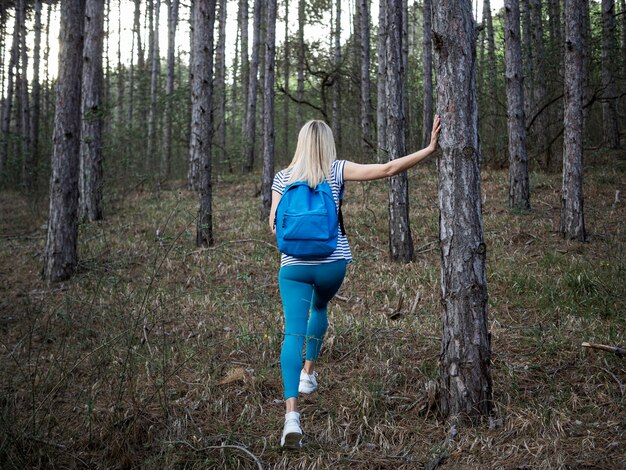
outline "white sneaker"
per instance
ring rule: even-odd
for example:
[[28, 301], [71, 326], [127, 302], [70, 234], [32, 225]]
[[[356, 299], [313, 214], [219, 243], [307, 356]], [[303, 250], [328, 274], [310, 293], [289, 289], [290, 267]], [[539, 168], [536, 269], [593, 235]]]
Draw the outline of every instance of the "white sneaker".
[[287, 413], [285, 416], [285, 422], [281, 439], [281, 447], [296, 449], [301, 447], [302, 430], [300, 426], [300, 413], [293, 411]]
[[316, 378], [318, 374], [314, 371], [313, 374], [307, 374], [303, 369], [301, 372], [299, 386], [298, 391], [299, 393], [310, 394], [316, 390], [318, 386]]

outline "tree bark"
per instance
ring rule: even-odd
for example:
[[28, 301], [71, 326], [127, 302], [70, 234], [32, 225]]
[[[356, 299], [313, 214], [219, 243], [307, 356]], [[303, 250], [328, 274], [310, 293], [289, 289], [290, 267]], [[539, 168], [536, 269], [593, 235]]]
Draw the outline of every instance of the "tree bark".
[[492, 136], [491, 145], [492, 160], [495, 159], [497, 150], [497, 140], [500, 134], [498, 122], [498, 93], [497, 66], [494, 31], [491, 10], [490, 0], [484, 0], [483, 7], [483, 16], [486, 28], [487, 42], [487, 46], [489, 94], [489, 106], [488, 111], [490, 118], [490, 132]]
[[378, 81], [377, 86], [377, 159], [380, 164], [388, 160], [387, 131], [387, 123], [386, 119], [387, 115], [386, 87], [387, 83], [387, 65], [386, 48], [388, 31], [387, 4], [386, 0], [381, 0], [379, 3], [379, 20], [378, 41], [377, 48], [378, 56], [377, 77]]
[[160, 13], [160, 0], [156, 0], [153, 7], [154, 15], [153, 25], [150, 27], [151, 31], [150, 58], [150, 67], [151, 71], [150, 76], [150, 103], [148, 123], [148, 157], [154, 165], [157, 170], [159, 160], [158, 155], [160, 147], [157, 143], [157, 132], [159, 111], [157, 108], [157, 98], [159, 94], [160, 82], [160, 58], [159, 35]]
[[125, 83], [124, 70], [121, 59], [121, 46], [122, 28], [121, 24], [122, 10], [122, 0], [119, 0], [118, 9], [118, 33], [117, 56], [118, 60], [117, 69], [117, 121], [118, 131], [124, 128], [123, 122], [124, 120], [124, 87]]
[[335, 7], [334, 45], [333, 63], [335, 70], [335, 77], [334, 88], [332, 96], [332, 128], [335, 138], [336, 144], [338, 148], [342, 148], [341, 117], [341, 81], [339, 71], [338, 73], [339, 66], [342, 60], [341, 45], [341, 14], [342, 16], [341, 0], [336, 0]]
[[371, 109], [370, 64], [370, 23], [369, 0], [360, 0], [359, 12], [360, 16], [360, 25], [361, 39], [360, 43], [361, 57], [360, 65], [361, 79], [361, 147], [365, 155], [370, 155], [372, 151], [371, 126]]
[[535, 75], [533, 66], [535, 61], [532, 48], [531, 15], [530, 0], [520, 0], [520, 4], [522, 27], [522, 50], [523, 58], [522, 58], [524, 82], [525, 108], [525, 114], [527, 120], [533, 115], [534, 105], [534, 79]]
[[246, 163], [246, 170], [248, 173], [252, 172], [254, 165], [254, 157], [256, 118], [257, 92], [257, 84], [259, 61], [260, 35], [262, 0], [255, 0], [254, 7], [253, 47], [248, 86], [248, 103], [246, 117], [246, 130], [244, 138], [244, 160]]
[[284, 19], [285, 27], [285, 33], [283, 45], [284, 60], [283, 65], [283, 84], [285, 91], [285, 95], [283, 101], [283, 144], [284, 160], [285, 162], [289, 161], [290, 148], [289, 147], [289, 120], [289, 101], [288, 96], [290, 92], [290, 69], [289, 24], [289, 0], [285, 0], [285, 15]]
[[302, 102], [304, 98], [304, 64], [305, 52], [304, 35], [305, 13], [305, 0], [299, 0], [298, 5], [298, 44], [297, 67], [297, 87], [296, 94], [298, 102], [297, 106], [296, 123], [296, 127], [298, 131], [304, 123], [303, 120], [303, 107]]
[[103, 178], [102, 157], [102, 132], [103, 116], [101, 93], [103, 75], [102, 66], [104, 5], [101, 0], [86, 0], [82, 79], [82, 126], [80, 156], [79, 199], [79, 216], [81, 220], [88, 221], [102, 220], [103, 216], [102, 199]]
[[[39, 159], [39, 143], [41, 99], [40, 68], [41, 35], [42, 25], [41, 21], [42, 5], [42, 0], [35, 0], [34, 7], [34, 33], [35, 31], [33, 54], [33, 76], [31, 88], [32, 98], [32, 107], [30, 129], [31, 150], [33, 163], [30, 183], [35, 183], [37, 178], [37, 170]], [[31, 188], [28, 184], [26, 188]]]
[[622, 61], [622, 76], [626, 76], [626, 0], [620, 0], [620, 4], [621, 8], [620, 7], [621, 29], [621, 47], [622, 53], [621, 51]]
[[198, 180], [196, 184], [199, 194], [199, 209], [197, 223], [196, 246], [209, 246], [214, 243], [212, 221], [211, 149], [213, 124], [212, 119], [213, 44], [213, 31], [215, 19], [215, 0], [194, 0], [193, 7], [193, 61], [191, 65], [192, 113], [190, 147], [190, 162], [197, 162], [198, 167]]
[[9, 145], [11, 138], [10, 129], [12, 110], [14, 101], [15, 87], [14, 78], [15, 80], [15, 71], [18, 63], [19, 51], [19, 40], [18, 15], [16, 10], [16, 15], [12, 41], [7, 77], [7, 91], [5, 101], [3, 108], [2, 123], [2, 133], [3, 141], [0, 150], [0, 175], [4, 175], [5, 167], [7, 162]]
[[424, 0], [423, 5], [423, 99], [423, 122], [422, 145], [425, 148], [430, 142], [433, 118], [433, 91], [432, 68], [432, 0]]
[[77, 263], [78, 176], [79, 171], [80, 126], [82, 58], [85, 5], [84, 0], [61, 3], [61, 14], [59, 59], [52, 161], [52, 172], [50, 182], [50, 194], [48, 228], [42, 275], [44, 279], [54, 282], [68, 279], [73, 273]]
[[277, 10], [276, 0], [268, 0], [267, 7], [265, 58], [264, 108], [263, 159], [262, 194], [261, 221], [267, 220], [269, 216], [272, 196], [271, 191], [272, 182], [274, 174], [274, 154], [275, 140], [274, 117], [274, 91], [275, 69], [275, 42], [276, 8]]
[[161, 173], [165, 179], [169, 177], [171, 173], [172, 151], [173, 104], [175, 53], [175, 40], [178, 18], [179, 0], [168, 0], [168, 40], [167, 63], [166, 97], [165, 104], [165, 149], [161, 169]]
[[32, 180], [34, 168], [34, 160], [31, 152], [30, 113], [30, 102], [28, 82], [28, 51], [26, 38], [27, 34], [26, 23], [26, 15], [27, 9], [26, 0], [19, 0], [18, 3], [20, 10], [20, 57], [20, 113], [21, 143], [22, 169], [22, 180], [25, 188], [29, 190], [32, 186]]
[[618, 92], [615, 78], [616, 70], [616, 58], [619, 54], [619, 50], [617, 47], [615, 17], [615, 4], [614, 0], [602, 0], [601, 6], [602, 10], [602, 50], [601, 54], [602, 64], [602, 77], [603, 99], [602, 103], [603, 125], [603, 143], [606, 148], [616, 149], [620, 147], [619, 123], [617, 108], [617, 100]]
[[[239, 17], [241, 37], [241, 77], [242, 89], [243, 105], [241, 109], [246, 110], [242, 117], [242, 142], [246, 143], [247, 129], [247, 123], [246, 118], [248, 106], [248, 97], [250, 73], [248, 35], [248, 15], [248, 0], [240, 0], [239, 7]], [[241, 150], [243, 157], [242, 162], [242, 168], [245, 163], [247, 158], [245, 146]]]
[[545, 110], [541, 111], [547, 101], [545, 58], [544, 40], [542, 18], [542, 4], [541, 0], [530, 0], [531, 20], [531, 40], [534, 79], [533, 80], [532, 115], [526, 117], [532, 118], [537, 115], [531, 133], [534, 137], [536, 144], [536, 150], [540, 156], [539, 160], [543, 168], [548, 168], [550, 164], [550, 157], [547, 134], [549, 123], [547, 119], [547, 113]]
[[441, 384], [440, 407], [443, 415], [451, 417], [453, 422], [467, 417], [472, 418], [488, 415], [492, 407], [492, 384], [490, 367], [491, 351], [487, 323], [487, 288], [485, 263], [486, 247], [483, 235], [480, 189], [480, 163], [477, 126], [476, 75], [476, 31], [470, 3], [451, 0], [433, 0], [433, 40], [438, 101], [437, 108], [443, 124], [439, 141], [442, 152], [439, 162], [439, 187], [441, 270], [441, 301], [443, 326], [441, 360]]
[[580, 241], [584, 241], [586, 236], [585, 231], [583, 202], [583, 142], [584, 130], [583, 107], [583, 47], [582, 40], [584, 0], [566, 0], [565, 5], [565, 58], [564, 63], [565, 71], [565, 92], [563, 171], [563, 177], [561, 195], [560, 231], [563, 237]]
[[[404, 74], [402, 52], [402, 30], [403, 0], [387, 0], [387, 15], [386, 68], [387, 140], [390, 161], [405, 155], [405, 120], [403, 100], [404, 88], [402, 78]], [[413, 246], [410, 228], [409, 215], [408, 182], [407, 172], [389, 178], [389, 240], [390, 256], [393, 261], [408, 262], [413, 259]]]
[[509, 181], [509, 207], [524, 210], [530, 209], [529, 183], [528, 172], [528, 157], [526, 149], [526, 142], [523, 87], [521, 47], [519, 0], [505, 0], [504, 8], [505, 36], [505, 72], [507, 100], [508, 122]]
[[218, 102], [216, 107], [217, 113], [215, 120], [216, 128], [218, 136], [216, 147], [219, 153], [218, 162], [227, 163], [230, 167], [230, 163], [226, 161], [228, 153], [226, 151], [226, 77], [226, 58], [225, 54], [227, 10], [226, 0], [219, 0], [219, 8], [218, 37], [216, 52], [216, 62], [215, 67], [216, 71], [216, 75], [214, 96], [218, 97]]

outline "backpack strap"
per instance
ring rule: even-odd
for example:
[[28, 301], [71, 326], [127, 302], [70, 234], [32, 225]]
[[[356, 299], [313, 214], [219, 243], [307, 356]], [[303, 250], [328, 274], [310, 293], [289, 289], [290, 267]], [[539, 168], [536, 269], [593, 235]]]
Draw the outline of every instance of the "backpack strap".
[[341, 234], [345, 236], [346, 235], [342, 211], [342, 205], [344, 193], [344, 185], [342, 184], [339, 194], [339, 198], [338, 219], [341, 232]]

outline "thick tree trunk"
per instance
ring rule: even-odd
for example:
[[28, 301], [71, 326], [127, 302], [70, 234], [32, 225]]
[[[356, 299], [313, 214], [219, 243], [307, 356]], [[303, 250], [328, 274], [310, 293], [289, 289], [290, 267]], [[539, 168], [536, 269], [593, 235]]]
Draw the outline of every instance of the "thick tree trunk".
[[214, 120], [218, 136], [216, 148], [218, 149], [219, 155], [218, 162], [227, 163], [230, 168], [230, 162], [226, 162], [228, 154], [225, 149], [226, 145], [226, 60], [225, 52], [226, 38], [227, 4], [226, 0], [219, 0], [219, 7], [218, 38], [216, 52], [216, 72], [215, 89], [213, 95], [219, 99], [216, 108], [216, 116]]
[[34, 169], [34, 159], [31, 151], [30, 114], [30, 102], [28, 80], [28, 51], [26, 38], [27, 34], [26, 23], [26, 10], [27, 12], [26, 0], [19, 0], [20, 10], [21, 8], [20, 19], [20, 108], [21, 145], [22, 161], [22, 181], [25, 188], [30, 189], [32, 186], [32, 180]]
[[285, 27], [285, 33], [283, 45], [284, 50], [283, 73], [283, 84], [285, 92], [285, 96], [283, 98], [283, 146], [284, 160], [285, 162], [289, 161], [290, 148], [289, 147], [289, 124], [290, 120], [289, 115], [289, 100], [288, 96], [290, 91], [289, 81], [290, 83], [290, 69], [289, 24], [289, 0], [285, 0], [285, 15], [284, 19]]
[[370, 64], [370, 17], [369, 0], [360, 0], [359, 12], [360, 16], [360, 25], [361, 39], [360, 43], [361, 57], [360, 65], [361, 91], [361, 145], [364, 155], [371, 155], [373, 146], [371, 136], [371, 109]]
[[77, 263], [78, 207], [78, 186], [80, 139], [80, 123], [83, 34], [85, 6], [84, 0], [61, 3], [60, 45], [59, 52], [55, 121], [50, 188], [49, 216], [47, 237], [42, 274], [43, 278], [49, 281], [61, 281], [69, 278], [73, 273]]
[[381, 0], [379, 3], [379, 19], [378, 42], [377, 46], [378, 60], [377, 77], [378, 81], [377, 86], [377, 162], [382, 163], [388, 160], [387, 132], [387, 105], [386, 96], [387, 74], [387, 64], [386, 51], [388, 22], [387, 15], [387, 4], [386, 0]]
[[257, 88], [258, 77], [260, 38], [262, 0], [255, 0], [254, 7], [253, 47], [248, 86], [248, 104], [246, 116], [246, 131], [244, 137], [244, 160], [246, 163], [246, 171], [250, 173], [253, 169], [254, 165], [255, 136], [256, 124]]
[[585, 241], [585, 231], [583, 202], [583, 144], [584, 130], [583, 107], [583, 50], [582, 37], [584, 0], [567, 0], [565, 4], [565, 78], [564, 144], [563, 159], [563, 178], [561, 196], [560, 232], [564, 238]]
[[213, 31], [215, 19], [215, 0], [194, 0], [193, 7], [193, 61], [191, 65], [192, 113], [190, 147], [190, 162], [197, 162], [198, 167], [198, 179], [196, 184], [199, 191], [199, 210], [197, 222], [196, 246], [209, 246], [214, 243], [212, 221], [211, 149], [213, 124], [212, 119], [213, 42]]
[[[405, 120], [403, 100], [404, 88], [402, 78], [404, 74], [402, 52], [402, 30], [403, 0], [387, 0], [387, 15], [386, 68], [387, 140], [390, 161], [405, 155]], [[412, 260], [413, 254], [413, 246], [410, 228], [409, 215], [408, 182], [407, 172], [389, 178], [389, 238], [390, 258], [395, 261], [408, 262]]]
[[268, 0], [267, 4], [265, 58], [265, 74], [264, 91], [263, 95], [264, 99], [264, 113], [263, 120], [264, 124], [263, 143], [263, 157], [262, 194], [261, 221], [267, 220], [269, 216], [272, 196], [271, 191], [272, 182], [274, 174], [274, 154], [275, 140], [274, 117], [274, 91], [275, 69], [275, 45], [276, 11], [277, 7], [276, 0]]
[[342, 15], [341, 0], [336, 0], [335, 7], [334, 42], [333, 64], [335, 69], [335, 80], [333, 88], [332, 101], [332, 129], [335, 137], [335, 141], [338, 148], [342, 148], [341, 117], [341, 78], [338, 69], [342, 60], [341, 43], [341, 17]]
[[423, 100], [423, 122], [422, 145], [425, 148], [430, 142], [433, 118], [433, 91], [432, 68], [432, 0], [424, 0], [423, 7]]
[[603, 143], [606, 148], [616, 149], [620, 147], [619, 123], [617, 108], [617, 98], [618, 94], [615, 76], [616, 72], [616, 59], [620, 53], [617, 47], [615, 17], [615, 4], [614, 0], [602, 0], [602, 74], [603, 99], [602, 103], [603, 125]]
[[491, 351], [487, 323], [487, 290], [485, 260], [486, 254], [481, 211], [480, 164], [477, 128], [476, 73], [475, 67], [476, 51], [476, 30], [469, 2], [458, 2], [454, 0], [433, 0], [433, 38], [438, 101], [437, 108], [443, 124], [439, 142], [442, 152], [439, 162], [439, 190], [441, 266], [441, 299], [443, 328], [441, 358], [441, 387], [440, 404], [443, 415], [451, 417], [453, 421], [488, 415], [492, 407], [492, 385], [490, 367]]
[[305, 56], [304, 33], [304, 25], [306, 20], [305, 15], [305, 0], [298, 0], [298, 44], [297, 67], [297, 87], [296, 94], [298, 102], [296, 109], [297, 109], [296, 120], [296, 127], [298, 131], [303, 126], [303, 106], [301, 103], [304, 98], [304, 60]]
[[160, 13], [160, 0], [156, 0], [153, 8], [154, 12], [154, 21], [151, 27], [150, 62], [151, 73], [150, 76], [150, 103], [148, 123], [148, 157], [156, 170], [158, 167], [160, 146], [157, 142], [157, 132], [159, 111], [157, 108], [157, 98], [159, 94], [160, 82], [160, 58], [159, 35]]
[[90, 221], [103, 219], [102, 196], [103, 179], [102, 156], [102, 108], [101, 89], [103, 76], [102, 65], [103, 35], [103, 5], [101, 0], [86, 0], [85, 24], [82, 79], [82, 128], [80, 154], [79, 199], [79, 215], [81, 220]]
[[528, 166], [528, 158], [526, 148], [526, 142], [523, 87], [521, 48], [519, 0], [505, 0], [504, 10], [505, 34], [505, 69], [508, 121], [509, 183], [509, 207], [520, 209], [530, 209]]
[[31, 88], [32, 100], [30, 131], [31, 150], [33, 163], [31, 176], [29, 181], [25, 181], [28, 189], [30, 187], [29, 183], [35, 184], [37, 177], [37, 168], [39, 160], [39, 136], [41, 101], [40, 66], [41, 34], [42, 26], [41, 22], [42, 0], [35, 0], [34, 9], [34, 33], [35, 31], [33, 54], [33, 76]]
[[175, 40], [178, 18], [179, 0], [168, 0], [168, 40], [167, 63], [166, 97], [165, 104], [165, 146], [161, 168], [161, 173], [164, 178], [169, 178], [171, 173], [172, 151], [172, 143], [173, 105], [175, 53]]

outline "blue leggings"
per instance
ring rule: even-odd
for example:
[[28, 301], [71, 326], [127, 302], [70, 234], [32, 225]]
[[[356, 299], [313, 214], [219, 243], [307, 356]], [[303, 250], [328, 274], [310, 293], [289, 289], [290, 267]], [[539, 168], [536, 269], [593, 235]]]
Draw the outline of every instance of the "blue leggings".
[[306, 336], [306, 360], [314, 360], [318, 358], [323, 339], [328, 327], [327, 312], [328, 303], [340, 288], [346, 272], [346, 260], [340, 260], [335, 262], [315, 265], [294, 265], [282, 267], [279, 272], [279, 287], [283, 305], [285, 321], [285, 335], [281, 353], [281, 367], [283, 379], [285, 399], [298, 397], [298, 390], [300, 374], [303, 364], [302, 351]]

